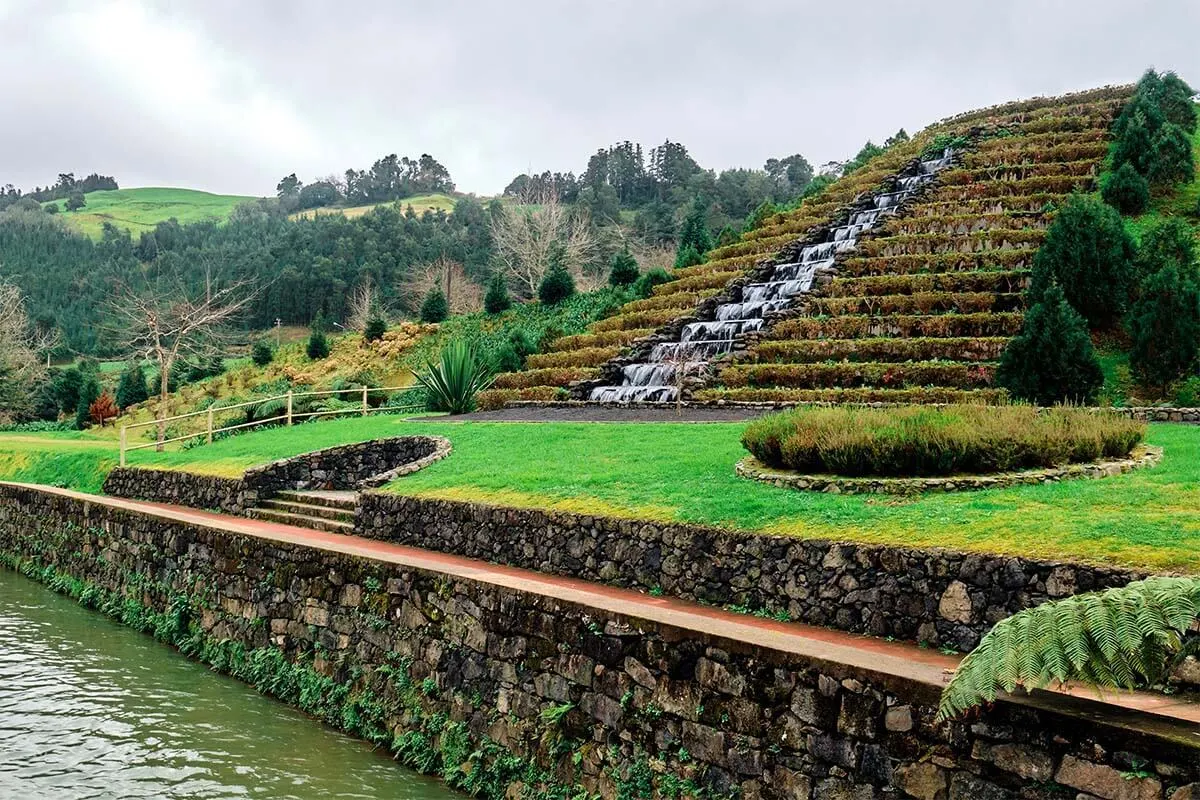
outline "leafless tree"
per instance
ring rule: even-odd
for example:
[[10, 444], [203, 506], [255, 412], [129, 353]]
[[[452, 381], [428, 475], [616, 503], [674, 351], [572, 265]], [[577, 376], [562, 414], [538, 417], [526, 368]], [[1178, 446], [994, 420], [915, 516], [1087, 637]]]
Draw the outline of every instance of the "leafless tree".
[[31, 331], [21, 291], [16, 286], [0, 281], [0, 414], [20, 412], [31, 405], [32, 389], [44, 374], [38, 343]]
[[468, 277], [462, 264], [443, 256], [431, 262], [415, 266], [405, 288], [411, 307], [418, 307], [428, 292], [436, 287], [441, 288], [447, 299], [450, 312], [456, 314], [478, 311], [482, 306], [482, 288]]
[[347, 328], [351, 330], [363, 331], [373, 315], [381, 312], [378, 293], [368, 274], [352, 291], [348, 300], [348, 313], [346, 323]]
[[583, 267], [595, 253], [596, 243], [586, 211], [570, 208], [561, 202], [552, 186], [538, 191], [529, 188], [519, 197], [518, 204], [493, 217], [491, 229], [500, 268], [525, 297], [536, 296], [539, 284], [548, 268], [551, 248], [556, 241], [561, 243], [565, 250], [567, 268], [577, 280], [584, 278]]
[[125, 287], [120, 290], [112, 303], [112, 312], [130, 358], [151, 360], [159, 369], [159, 401], [157, 410], [159, 450], [165, 437], [165, 425], [170, 372], [182, 358], [203, 358], [211, 356], [228, 336], [227, 325], [250, 304], [255, 295], [249, 281], [237, 281], [215, 288], [211, 273], [206, 269], [204, 289], [190, 292], [179, 280], [160, 279], [157, 285], [138, 291]]

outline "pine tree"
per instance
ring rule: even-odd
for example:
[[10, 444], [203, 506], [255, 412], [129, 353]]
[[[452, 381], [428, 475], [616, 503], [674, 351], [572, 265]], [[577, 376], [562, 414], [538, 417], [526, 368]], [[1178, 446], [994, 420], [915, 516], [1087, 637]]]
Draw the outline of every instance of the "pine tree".
[[1126, 121], [1124, 114], [1118, 121], [1119, 132], [1116, 137], [1113, 153], [1113, 165], [1116, 169], [1126, 163], [1132, 164], [1139, 174], [1148, 177], [1151, 170], [1154, 133], [1161, 124], [1155, 125], [1150, 122], [1145, 112], [1139, 106]]
[[768, 219], [778, 213], [778, 209], [771, 200], [764, 200], [747, 218], [742, 229], [743, 233], [762, 227]]
[[504, 275], [498, 270], [492, 273], [484, 300], [485, 311], [490, 314], [499, 314], [509, 309], [512, 303], [508, 292], [507, 285]]
[[1170, 217], [1153, 226], [1142, 235], [1135, 260], [1138, 288], [1147, 279], [1169, 265], [1174, 265], [1184, 279], [1200, 280], [1197, 270], [1197, 249], [1194, 230], [1181, 217]]
[[373, 342], [381, 340], [387, 332], [387, 322], [377, 313], [371, 315], [364, 326], [363, 337], [366, 342]]
[[94, 374], [85, 373], [80, 386], [75, 414], [75, 427], [82, 430], [87, 427], [91, 420], [90, 411], [91, 406], [101, 394], [101, 387]]
[[425, 323], [441, 323], [449, 317], [449, 308], [447, 299], [441, 288], [435, 286], [425, 295], [420, 311], [420, 320]]
[[1119, 213], [1111, 207], [1091, 197], [1075, 195], [1057, 215], [1035, 257], [1029, 299], [1031, 304], [1040, 302], [1042, 294], [1051, 283], [1060, 286], [1067, 300], [1093, 328], [1108, 329], [1114, 327], [1123, 315], [1135, 283], [1132, 262], [1134, 246]]
[[1184, 129], [1172, 123], [1167, 123], [1161, 126], [1153, 138], [1148, 177], [1153, 183], [1167, 185], [1192, 181], [1195, 173], [1191, 141]]
[[633, 284], [638, 278], [640, 273], [637, 261], [626, 248], [612, 255], [609, 282], [613, 286], [627, 286]]
[[677, 266], [681, 255], [689, 246], [702, 256], [712, 249], [712, 239], [707, 223], [708, 203], [698, 195], [693, 201], [681, 229], [677, 252]]
[[1130, 215], [1140, 214], [1148, 207], [1150, 196], [1150, 192], [1148, 180], [1138, 173], [1131, 163], [1127, 162], [1106, 178], [1103, 184], [1101, 194], [1104, 201], [1115, 208], [1123, 214]]
[[251, 356], [253, 363], [257, 366], [264, 367], [271, 363], [274, 357], [274, 353], [269, 343], [262, 339], [255, 341], [252, 347]]
[[116, 392], [116, 402], [119, 407], [124, 409], [147, 400], [149, 396], [145, 372], [141, 362], [130, 362], [121, 374]]
[[1012, 339], [1003, 354], [996, 375], [996, 382], [1016, 398], [1046, 406], [1064, 402], [1092, 403], [1103, 381], [1103, 375], [1092, 345], [1085, 321], [1067, 302], [1060, 287], [1054, 283], [1043, 291], [1040, 301], [1027, 311], [1021, 333]]
[[1192, 371], [1200, 354], [1200, 289], [1194, 277], [1186, 276], [1175, 263], [1169, 262], [1146, 280], [1130, 313], [1129, 328], [1132, 341], [1130, 364], [1133, 375], [1142, 384], [1163, 389]]
[[306, 355], [312, 360], [320, 360], [326, 358], [329, 354], [329, 345], [325, 330], [325, 321], [323, 315], [318, 313], [310, 328], [310, 335], [306, 344]]
[[543, 305], [550, 306], [556, 305], [574, 294], [576, 289], [573, 279], [566, 266], [566, 254], [565, 249], [560, 243], [555, 242], [551, 249], [549, 256], [549, 266], [538, 287], [539, 299]]

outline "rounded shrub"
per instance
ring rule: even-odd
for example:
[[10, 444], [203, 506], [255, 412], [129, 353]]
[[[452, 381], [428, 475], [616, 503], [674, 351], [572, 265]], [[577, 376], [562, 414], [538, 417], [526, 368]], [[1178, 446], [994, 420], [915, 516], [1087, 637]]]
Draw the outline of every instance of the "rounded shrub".
[[1189, 182], [1193, 179], [1195, 172], [1191, 140], [1183, 128], [1173, 123], [1164, 123], [1153, 137], [1151, 158], [1147, 177], [1154, 183], [1169, 184]]
[[1129, 215], [1140, 214], [1148, 207], [1150, 198], [1149, 182], [1127, 161], [1117, 170], [1108, 176], [1102, 186], [1101, 194], [1104, 201], [1122, 213]]
[[373, 342], [381, 340], [387, 332], [387, 323], [380, 315], [372, 315], [367, 321], [363, 331], [364, 340], [368, 342]]
[[1135, 378], [1142, 384], [1164, 389], [1193, 371], [1200, 356], [1200, 290], [1194, 277], [1183, 272], [1177, 264], [1169, 262], [1145, 280], [1139, 297], [1131, 311], [1128, 324], [1131, 338], [1130, 367]]
[[1039, 410], [1031, 406], [952, 405], [943, 407], [852, 408], [848, 407], [796, 409], [762, 417], [746, 426], [741, 443], [760, 461], [772, 467], [807, 473], [889, 477], [995, 473], [1126, 456], [1144, 437], [1146, 425], [1115, 414], [1069, 407]]
[[319, 313], [310, 326], [310, 335], [306, 344], [306, 354], [310, 360], [320, 360], [325, 358], [329, 355], [330, 349], [325, 330], [325, 321], [323, 315]]
[[419, 315], [422, 322], [429, 323], [440, 323], [449, 317], [449, 308], [447, 298], [440, 287], [433, 287], [426, 295], [422, 303]]
[[1096, 357], [1085, 321], [1067, 302], [1060, 287], [1053, 285], [1043, 293], [1041, 300], [1027, 311], [1021, 333], [1010, 341], [1003, 354], [995, 375], [995, 382], [1016, 398], [1044, 405], [1066, 402], [1091, 404], [1103, 383], [1103, 373]]
[[661, 268], [657, 268], [647, 272], [639, 277], [634, 284], [634, 290], [638, 297], [645, 299], [652, 295], [654, 287], [671, 281], [671, 275]]
[[704, 260], [703, 256], [696, 248], [689, 244], [680, 247], [677, 253], [674, 265], [676, 269], [681, 269], [702, 264]]

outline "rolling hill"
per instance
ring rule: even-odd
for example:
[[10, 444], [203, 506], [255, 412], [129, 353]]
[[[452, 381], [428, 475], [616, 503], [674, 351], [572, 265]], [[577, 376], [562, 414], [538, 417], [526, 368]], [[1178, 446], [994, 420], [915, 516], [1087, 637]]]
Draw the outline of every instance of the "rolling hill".
[[445, 194], [431, 194], [414, 196], [397, 201], [390, 201], [383, 203], [345, 207], [335, 206], [296, 212], [290, 215], [291, 219], [304, 218], [310, 218], [316, 215], [335, 214], [341, 214], [349, 218], [353, 218], [361, 216], [381, 205], [390, 205], [397, 204], [402, 210], [411, 206], [416, 214], [420, 215], [428, 211], [436, 211], [441, 210], [448, 213], [452, 211], [456, 202], [455, 198]]
[[190, 189], [176, 188], [148, 187], [92, 192], [85, 195], [86, 206], [78, 211], [62, 212], [62, 216], [71, 225], [87, 235], [96, 238], [100, 237], [105, 222], [130, 231], [135, 236], [144, 231], [152, 230], [156, 224], [174, 217], [181, 223], [193, 223], [211, 219], [225, 221], [237, 205], [256, 198], [247, 196], [221, 195]]

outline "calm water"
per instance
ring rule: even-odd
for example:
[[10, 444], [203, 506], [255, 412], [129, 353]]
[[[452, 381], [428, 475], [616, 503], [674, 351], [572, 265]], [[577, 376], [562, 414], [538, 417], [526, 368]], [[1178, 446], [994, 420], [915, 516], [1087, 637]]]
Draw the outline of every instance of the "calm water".
[[15, 573], [0, 568], [0, 798], [69, 800], [80, 798], [392, 798], [420, 800], [448, 800], [461, 797], [435, 781], [405, 770], [366, 744], [344, 737], [299, 713], [183, 657], [149, 637], [127, 629]]

